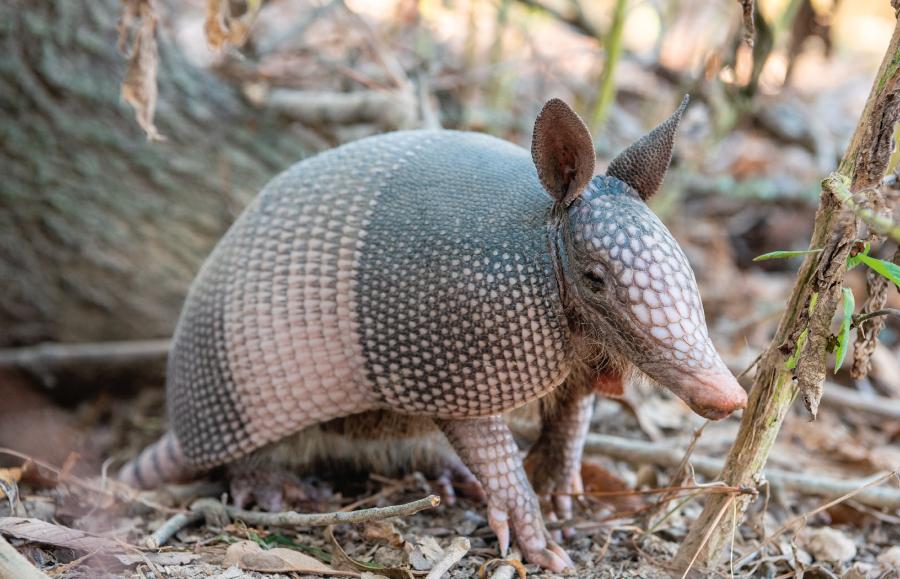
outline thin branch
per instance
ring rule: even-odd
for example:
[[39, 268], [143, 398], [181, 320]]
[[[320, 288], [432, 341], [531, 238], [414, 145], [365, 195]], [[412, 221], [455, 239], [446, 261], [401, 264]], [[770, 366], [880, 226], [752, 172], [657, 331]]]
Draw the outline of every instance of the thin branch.
[[267, 513], [248, 511], [228, 506], [224, 507], [228, 516], [251, 525], [282, 527], [288, 527], [325, 526], [348, 523], [359, 523], [380, 520], [400, 516], [409, 516], [424, 510], [437, 507], [441, 501], [439, 496], [431, 495], [425, 498], [405, 504], [357, 510], [348, 512], [344, 511], [325, 513], [304, 514], [293, 512]]
[[156, 340], [65, 344], [67, 343], [45, 343], [27, 347], [0, 349], [0, 367], [15, 367], [34, 370], [52, 370], [66, 366], [91, 366], [103, 364], [129, 365], [139, 363], [165, 360], [170, 347], [170, 339]]
[[[602, 454], [611, 458], [634, 464], [652, 464], [672, 468], [679, 464], [682, 453], [672, 446], [591, 433], [587, 438], [585, 449], [586, 453]], [[793, 473], [775, 469], [768, 469], [763, 473], [766, 480], [774, 487], [809, 495], [839, 496], [856, 490], [860, 487], [869, 483], [873, 479], [837, 479], [809, 473]], [[858, 501], [873, 507], [893, 509], [900, 508], [900, 490], [892, 487], [867, 489], [855, 497]], [[698, 473], [711, 478], [717, 478], [725, 465], [725, 460], [695, 455], [691, 460], [691, 464]], [[729, 496], [746, 496], [741, 493], [727, 492], [710, 492], [708, 496], [720, 498], [724, 501]]]
[[186, 527], [199, 522], [204, 519], [204, 513], [197, 511], [191, 511], [177, 514], [169, 519], [149, 537], [145, 541], [146, 546], [151, 549], [158, 549], [167, 543], [171, 537]]
[[900, 309], [890, 308], [884, 308], [882, 309], [864, 314], [854, 315], [852, 323], [853, 327], [858, 327], [859, 325], [872, 318], [880, 316], [892, 316], [900, 318]]

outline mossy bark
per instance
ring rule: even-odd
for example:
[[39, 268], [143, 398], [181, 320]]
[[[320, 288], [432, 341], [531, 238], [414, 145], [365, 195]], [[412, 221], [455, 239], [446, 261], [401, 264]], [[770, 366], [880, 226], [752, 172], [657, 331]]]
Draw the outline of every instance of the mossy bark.
[[186, 291], [204, 257], [249, 199], [275, 173], [309, 153], [309, 148], [274, 115], [249, 106], [233, 87], [186, 61], [160, 27], [159, 101], [155, 124], [166, 141], [149, 143], [129, 107], [120, 100], [119, 89], [126, 63], [117, 52], [117, 21], [122, 4], [114, 0], [96, 0], [92, 2], [5, 0], [0, 5], [0, 202], [0, 347], [40, 341], [89, 341], [170, 336]]
[[[878, 185], [884, 176], [891, 150], [893, 128], [900, 115], [900, 24], [898, 22], [864, 110], [836, 174], [824, 182], [813, 235], [809, 247], [823, 250], [807, 255], [801, 267], [786, 309], [771, 345], [762, 357], [736, 440], [730, 451], [721, 479], [728, 485], [737, 487], [757, 483], [785, 416], [804, 385], [815, 387], [811, 382], [824, 378], [826, 336], [821, 335], [834, 315], [852, 241], [857, 234], [857, 221], [851, 209], [843, 206], [840, 197], [827, 183], [836, 176], [849, 182], [851, 193], [863, 193]], [[739, 525], [752, 498], [741, 496], [731, 499], [725, 494], [709, 496], [702, 512], [683, 542], [676, 558], [676, 566], [683, 570], [693, 561], [692, 568], [699, 577], [715, 565], [735, 526]], [[798, 346], [798, 338], [805, 333], [810, 336], [801, 347], [798, 365], [794, 369], [785, 364]]]

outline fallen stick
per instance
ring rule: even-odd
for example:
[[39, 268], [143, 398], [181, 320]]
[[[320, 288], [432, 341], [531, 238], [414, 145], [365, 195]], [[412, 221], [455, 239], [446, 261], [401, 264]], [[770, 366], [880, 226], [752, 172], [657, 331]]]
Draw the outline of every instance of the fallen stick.
[[[592, 433], [588, 435], [584, 452], [600, 454], [634, 464], [643, 464], [650, 463], [666, 467], [677, 467], [683, 454], [680, 450], [671, 446]], [[864, 479], [836, 479], [817, 475], [793, 473], [775, 469], [767, 469], [764, 474], [770, 485], [780, 489], [812, 495], [838, 496], [850, 493], [878, 478], [882, 477], [883, 473]], [[856, 501], [877, 508], [895, 509], [900, 508], [900, 490], [887, 487], [868, 489], [854, 496]], [[718, 478], [724, 466], [724, 460], [694, 455], [690, 461], [696, 472], [711, 478]]]
[[[150, 548], [156, 549], [162, 546], [175, 534], [187, 526], [208, 518], [212, 516], [211, 509], [219, 506], [230, 518], [240, 520], [249, 525], [280, 527], [293, 527], [326, 526], [345, 523], [353, 524], [401, 516], [408, 516], [424, 510], [436, 507], [440, 504], [440, 497], [435, 494], [428, 497], [404, 504], [385, 507], [326, 513], [303, 514], [294, 512], [283, 512], [271, 513], [248, 511], [231, 506], [225, 506], [212, 499], [201, 499], [194, 504], [191, 512], [179, 513], [169, 519], [146, 540], [145, 544]], [[214, 514], [219, 517], [219, 513]]]
[[434, 565], [425, 578], [426, 579], [440, 579], [467, 554], [471, 546], [469, 540], [464, 537], [458, 537], [453, 540], [448, 548], [444, 553], [444, 557]]
[[865, 412], [874, 415], [896, 420], [900, 420], [900, 400], [897, 400], [875, 395], [867, 395], [855, 390], [830, 382], [825, 385], [822, 403], [831, 407], [848, 409]]
[[398, 516], [408, 516], [424, 510], [436, 507], [440, 504], [440, 497], [436, 495], [431, 495], [425, 498], [405, 504], [346, 512], [342, 511], [327, 513], [304, 514], [293, 512], [265, 513], [244, 510], [226, 506], [225, 509], [229, 517], [240, 520], [248, 524], [278, 527], [309, 526], [325, 526], [349, 523], [353, 524], [371, 521], [381, 520]]
[[187, 526], [199, 522], [204, 519], [204, 513], [200, 511], [191, 511], [177, 514], [169, 519], [146, 539], [145, 544], [149, 549], [158, 549], [167, 543], [171, 537]]
[[13, 577], [23, 579], [49, 579], [48, 576], [36, 568], [22, 555], [6, 541], [4, 537], [0, 534], [0, 577], [9, 578]]
[[165, 361], [170, 347], [170, 339], [130, 341], [88, 343], [45, 343], [27, 347], [0, 349], [0, 367], [12, 367], [47, 371], [71, 365], [128, 365], [153, 361]]

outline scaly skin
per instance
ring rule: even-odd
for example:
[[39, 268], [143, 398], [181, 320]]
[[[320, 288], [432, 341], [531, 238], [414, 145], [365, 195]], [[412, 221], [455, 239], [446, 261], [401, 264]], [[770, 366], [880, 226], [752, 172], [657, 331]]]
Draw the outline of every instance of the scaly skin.
[[488, 496], [488, 521], [498, 538], [501, 554], [505, 555], [510, 544], [510, 529], [514, 533], [517, 542], [527, 560], [557, 572], [574, 565], [564, 550], [555, 543], [544, 526], [538, 500], [531, 488], [521, 460], [517, 446], [507, 425], [499, 415], [471, 420], [453, 421], [440, 421], [439, 425], [462, 460], [480, 481]]
[[[574, 389], [558, 401], [558, 406], [550, 417], [544, 417], [540, 437], [530, 450], [525, 463], [534, 490], [544, 503], [548, 520], [566, 520], [572, 518], [573, 497], [568, 495], [583, 492], [581, 473], [581, 463], [585, 439], [589, 428], [594, 402], [594, 395]], [[570, 537], [575, 532], [568, 528], [561, 536]]]

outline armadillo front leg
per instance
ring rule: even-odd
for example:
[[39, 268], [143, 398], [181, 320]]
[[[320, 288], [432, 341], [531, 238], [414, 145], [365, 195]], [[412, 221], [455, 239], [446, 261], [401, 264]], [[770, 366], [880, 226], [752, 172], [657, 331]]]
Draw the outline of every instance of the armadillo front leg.
[[530, 450], [525, 462], [526, 468], [536, 493], [552, 504], [552, 512], [548, 513], [548, 520], [566, 520], [572, 517], [572, 498], [570, 494], [583, 492], [581, 473], [581, 464], [584, 445], [592, 414], [594, 394], [573, 389], [564, 396], [551, 411], [544, 416], [541, 434], [538, 440]]
[[574, 565], [564, 550], [553, 542], [543, 523], [539, 504], [525, 473], [517, 446], [508, 427], [500, 416], [490, 416], [471, 420], [439, 421], [439, 425], [453, 447], [481, 484], [487, 495], [489, 525], [497, 535], [501, 553], [505, 554], [509, 545], [511, 526], [517, 542], [527, 560], [554, 571], [559, 571]]

